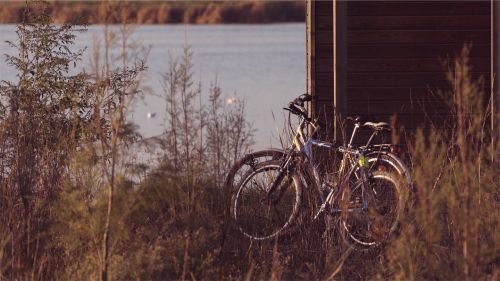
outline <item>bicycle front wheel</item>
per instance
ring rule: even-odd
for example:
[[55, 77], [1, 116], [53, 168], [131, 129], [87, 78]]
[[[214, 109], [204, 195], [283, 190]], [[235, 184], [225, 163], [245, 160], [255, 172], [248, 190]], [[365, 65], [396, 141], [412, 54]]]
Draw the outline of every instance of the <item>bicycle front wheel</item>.
[[397, 229], [399, 218], [403, 211], [404, 207], [404, 198], [402, 190], [402, 181], [399, 174], [382, 171], [374, 171], [369, 176], [363, 192], [360, 183], [357, 183], [355, 189], [346, 191], [343, 201], [347, 201], [348, 211], [341, 214], [340, 225], [340, 231], [345, 242], [359, 250], [364, 250], [381, 245]]
[[243, 178], [232, 201], [232, 215], [240, 231], [249, 238], [257, 240], [262, 240], [272, 238], [285, 232], [292, 224], [297, 215], [301, 199], [301, 187], [299, 177], [294, 173], [282, 171], [281, 166], [281, 161], [272, 160], [260, 164], [253, 170], [248, 172]]

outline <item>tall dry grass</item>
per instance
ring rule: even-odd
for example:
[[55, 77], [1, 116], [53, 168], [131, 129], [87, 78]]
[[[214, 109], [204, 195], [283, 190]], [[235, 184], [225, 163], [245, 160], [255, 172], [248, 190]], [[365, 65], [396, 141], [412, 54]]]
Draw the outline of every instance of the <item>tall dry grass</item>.
[[[449, 126], [444, 129], [432, 129], [429, 135], [424, 135], [422, 130], [418, 130], [410, 150], [413, 162], [416, 191], [416, 204], [410, 207], [402, 223], [400, 235], [387, 250], [387, 273], [393, 280], [497, 280], [500, 276], [500, 214], [498, 210], [500, 203], [500, 172], [498, 144], [498, 128], [491, 126], [490, 105], [482, 77], [476, 80], [472, 79], [468, 47], [464, 47], [463, 51], [454, 61], [447, 75], [452, 91], [441, 94], [451, 114]], [[493, 117], [498, 120], [498, 116]]]

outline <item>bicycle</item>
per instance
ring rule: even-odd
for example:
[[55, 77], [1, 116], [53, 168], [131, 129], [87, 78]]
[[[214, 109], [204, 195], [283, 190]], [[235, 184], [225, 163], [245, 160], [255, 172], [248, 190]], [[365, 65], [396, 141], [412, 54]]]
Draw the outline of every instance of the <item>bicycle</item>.
[[[398, 148], [396, 145], [385, 143], [380, 144], [375, 144], [363, 148], [366, 152], [365, 157], [367, 158], [370, 165], [370, 170], [388, 170], [398, 173], [404, 179], [404, 183], [409, 192], [414, 190], [413, 180], [411, 176], [410, 170], [402, 160], [396, 155]], [[257, 164], [265, 161], [283, 159], [286, 154], [285, 149], [272, 148], [251, 152], [245, 155], [232, 165], [227, 174], [224, 185], [227, 189], [231, 189], [230, 187], [238, 186], [238, 182], [242, 175], [247, 171], [254, 168]], [[354, 139], [357, 131], [352, 131], [352, 139]], [[361, 120], [357, 117], [348, 119], [354, 120]], [[358, 125], [354, 127], [361, 127], [360, 121], [357, 121]]]
[[[231, 199], [231, 215], [242, 233], [251, 239], [260, 240], [272, 238], [286, 232], [297, 217], [302, 198], [302, 188], [311, 185], [318, 187], [322, 204], [313, 219], [318, 219], [320, 214], [340, 215], [339, 226], [345, 242], [353, 242], [357, 248], [369, 248], [380, 244], [387, 239], [396, 228], [399, 216], [404, 206], [402, 191], [401, 175], [407, 172], [403, 162], [392, 161], [390, 157], [373, 157], [376, 147], [379, 155], [392, 155], [387, 152], [387, 146], [371, 146], [372, 138], [382, 131], [391, 130], [387, 123], [362, 122], [353, 118], [355, 126], [347, 148], [313, 138], [322, 126], [319, 122], [308, 117], [304, 103], [312, 100], [310, 95], [302, 95], [283, 108], [299, 118], [299, 124], [290, 147], [284, 150], [264, 150], [247, 155], [235, 164], [229, 173], [226, 182], [226, 186], [232, 185], [236, 190]], [[313, 157], [313, 145], [342, 153], [342, 159], [337, 172], [338, 182], [333, 182], [319, 172]], [[354, 148], [352, 144], [357, 128], [365, 126], [373, 130], [372, 135], [365, 146]], [[398, 172], [373, 170], [379, 160], [384, 159]], [[249, 168], [237, 174], [245, 165]], [[311, 134], [306, 133], [308, 128], [312, 128]]]

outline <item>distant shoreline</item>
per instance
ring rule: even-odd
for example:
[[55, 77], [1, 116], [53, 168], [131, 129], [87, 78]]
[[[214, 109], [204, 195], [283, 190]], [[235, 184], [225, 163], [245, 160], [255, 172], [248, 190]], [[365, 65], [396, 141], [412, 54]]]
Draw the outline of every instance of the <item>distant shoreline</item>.
[[[234, 1], [218, 2], [214, 1], [194, 2], [166, 2], [140, 1], [127, 1], [123, 3], [109, 3], [82, 1], [51, 1], [47, 8], [55, 23], [88, 24], [99, 24], [108, 23], [113, 24], [125, 22], [133, 24], [178, 24], [182, 23], [197, 24], [214, 24], [237, 23], [255, 24], [268, 23], [305, 22], [305, 6], [304, 1]], [[23, 22], [25, 2], [8, 2], [0, 1], [0, 24], [13, 24]]]

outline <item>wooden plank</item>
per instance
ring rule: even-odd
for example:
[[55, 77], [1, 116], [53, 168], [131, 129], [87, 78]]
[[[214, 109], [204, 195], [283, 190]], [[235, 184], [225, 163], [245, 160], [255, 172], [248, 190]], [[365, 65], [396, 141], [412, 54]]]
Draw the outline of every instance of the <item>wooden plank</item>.
[[[320, 45], [316, 44], [315, 47], [316, 55], [317, 53], [316, 57], [323, 58], [327, 58], [331, 60], [332, 60], [333, 56], [333, 38], [329, 44], [325, 45], [326, 44]], [[333, 33], [331, 33], [332, 37], [333, 37]]]
[[[347, 33], [347, 2], [341, 1], [335, 1], [335, 11], [334, 9], [336, 23], [335, 26], [334, 57], [335, 55], [334, 64], [335, 62], [334, 71], [335, 84], [334, 93], [335, 114], [336, 118], [346, 113], [346, 108], [347, 75], [347, 66], [348, 62], [347, 51], [348, 46]], [[339, 135], [338, 125], [335, 128], [335, 134]]]
[[[447, 86], [439, 89], [433, 88], [411, 88], [407, 87], [395, 88], [373, 88], [369, 87], [365, 88], [348, 88], [347, 94], [348, 98], [347, 103], [383, 103], [388, 102], [409, 103], [416, 107], [421, 106], [428, 106], [425, 104], [436, 104], [439, 106], [446, 104], [453, 100], [451, 92], [451, 86]], [[485, 88], [482, 94], [485, 101], [489, 98], [489, 94], [486, 88], [487, 88], [485, 83]]]
[[412, 102], [408, 101], [404, 102], [389, 100], [384, 101], [378, 100], [380, 101], [360, 102], [347, 102], [347, 108], [351, 111], [361, 112], [365, 111], [369, 114], [372, 112], [381, 113], [379, 112], [388, 113], [397, 113], [420, 112], [427, 112], [428, 114], [441, 113], [445, 113], [449, 111], [449, 107], [442, 103], [438, 103], [429, 101], [425, 102]]
[[[444, 58], [448, 56], [452, 57], [460, 53], [460, 51], [463, 47], [462, 42], [457, 44], [444, 44], [422, 45], [417, 46], [415, 45], [376, 45], [372, 44], [368, 45], [350, 45], [348, 48], [348, 58], [372, 58], [376, 59], [385, 58]], [[472, 46], [470, 56], [474, 58], [489, 58], [489, 54], [490, 48], [489, 44], [475, 42]], [[319, 56], [326, 56], [328, 53], [322, 54], [320, 51]]]
[[348, 15], [351, 16], [374, 15], [395, 16], [439, 15], [443, 16], [450, 15], [489, 15], [489, 0], [477, 1], [348, 1]]
[[[352, 112], [342, 117], [343, 119], [348, 116], [364, 115], [365, 116], [374, 122], [391, 122], [395, 117], [395, 126], [398, 130], [403, 129], [407, 136], [412, 136], [419, 127], [428, 130], [434, 127], [440, 128], [446, 126], [445, 124], [450, 121], [453, 117], [451, 113], [421, 114], [410, 113], [406, 114], [398, 113], [385, 114], [377, 113], [368, 114], [364, 112]], [[333, 115], [322, 114], [326, 112], [332, 112], [333, 108], [318, 108], [317, 111], [322, 113], [319, 114], [322, 121], [332, 123], [334, 118]], [[363, 134], [367, 134], [369, 130], [363, 130], [356, 136], [356, 140], [363, 139]], [[350, 133], [352, 132], [352, 128], [348, 128], [347, 131], [350, 138]], [[366, 143], [365, 139], [364, 143]]]
[[492, 109], [490, 109], [490, 113], [492, 110], [493, 112], [492, 116], [496, 115], [497, 116], [496, 120], [490, 118], [490, 124], [498, 130], [500, 130], [500, 74], [500, 1], [494, 1], [493, 16], [493, 41], [492, 45], [493, 53], [493, 73], [497, 77], [493, 79], [494, 83], [494, 93], [493, 98]]
[[331, 100], [333, 100], [333, 87], [329, 86], [331, 85], [327, 85], [320, 83], [316, 83], [316, 89], [317, 97], [320, 98]]
[[348, 101], [385, 101], [389, 100], [394, 101], [408, 101], [417, 103], [423, 100], [433, 100], [435, 101], [442, 100], [442, 94], [437, 91], [431, 89], [427, 87], [416, 88], [404, 87], [381, 87], [377, 88], [371, 87], [352, 87], [348, 89]]
[[416, 128], [426, 122], [433, 122], [433, 120], [436, 125], [442, 122], [446, 119], [450, 119], [451, 113], [434, 114], [430, 115], [411, 113], [396, 113], [378, 112], [374, 111], [369, 114], [364, 110], [360, 111], [349, 110], [350, 114], [349, 116], [364, 115], [368, 115], [372, 117], [371, 119], [375, 119], [375, 121], [380, 122], [388, 122], [395, 117], [396, 119], [397, 126], [403, 126], [406, 128]]
[[328, 120], [328, 118], [329, 118], [333, 119], [334, 113], [334, 109], [333, 111], [334, 106], [333, 103], [318, 103], [316, 107], [316, 109], [319, 115], [317, 116], [326, 116]]
[[[361, 59], [348, 59], [348, 72], [376, 72], [380, 71], [387, 72], [434, 72], [447, 71], [449, 68], [449, 63], [438, 59], [404, 59], [400, 58], [392, 59], [372, 59], [365, 58]], [[473, 70], [479, 72], [489, 72], [490, 66], [490, 58], [474, 58], [469, 61]], [[324, 68], [329, 68], [333, 65], [325, 63], [317, 66], [319, 71]]]
[[325, 73], [317, 72], [316, 75], [316, 83], [317, 87], [332, 87], [333, 89], [333, 80], [332, 73]]
[[348, 102], [347, 107], [350, 112], [364, 112], [367, 114], [384, 112], [385, 114], [390, 113], [404, 113], [410, 111], [412, 104], [408, 103], [399, 102], [389, 101], [383, 102]]
[[437, 30], [441, 29], [454, 30], [474, 30], [489, 29], [490, 27], [489, 16], [483, 15], [463, 15], [441, 16], [427, 16], [423, 15], [413, 16], [348, 16], [348, 30]]
[[[373, 116], [372, 119], [378, 119], [378, 117], [383, 120], [387, 120], [391, 115], [406, 116], [410, 115], [410, 116], [418, 119], [422, 119], [426, 116], [439, 116], [452, 114], [451, 112], [447, 107], [442, 104], [439, 105], [430, 103], [424, 104], [412, 105], [408, 103], [404, 103], [388, 102], [384, 107], [384, 103], [347, 103], [347, 112], [348, 116], [357, 115], [368, 115]], [[333, 103], [322, 103], [317, 105], [317, 109], [323, 109], [327, 112], [333, 112]]]
[[315, 108], [316, 116], [318, 116], [324, 120], [332, 120], [334, 117], [333, 102], [329, 103], [316, 103]]
[[328, 31], [333, 29], [333, 19], [331, 15], [324, 15], [320, 16], [315, 16], [316, 30]]
[[[368, 112], [366, 107], [357, 108], [349, 107], [347, 109], [347, 113], [340, 117], [343, 119], [349, 116], [363, 115], [374, 122], [390, 122], [391, 119], [396, 118], [397, 127], [403, 126], [406, 128], [416, 128], [425, 124], [426, 123], [431, 124], [429, 123], [440, 124], [445, 120], [451, 118], [451, 113], [446, 111], [432, 112], [408, 112], [410, 111], [402, 112], [390, 112], [374, 108]], [[316, 109], [319, 111], [324, 112], [333, 112], [333, 105], [324, 105], [324, 107]], [[327, 114], [325, 119], [333, 119], [333, 116]]]
[[[316, 27], [315, 20], [315, 2], [311, 1], [306, 1], [306, 38], [307, 60], [307, 81], [307, 93], [314, 96], [316, 91], [315, 88], [316, 59], [315, 44], [315, 31]], [[308, 107], [308, 111], [313, 115], [315, 115], [309, 104]]]
[[326, 100], [333, 100], [333, 91], [332, 87], [325, 85], [319, 85], [317, 88], [318, 99], [319, 98]]
[[[425, 45], [432, 44], [445, 44], [456, 43], [461, 44], [469, 42], [480, 43], [484, 43], [489, 42], [489, 38], [490, 34], [489, 30], [477, 30], [473, 31], [461, 30], [429, 30], [423, 31], [393, 30], [391, 31], [348, 31], [348, 39], [349, 45], [372, 45], [381, 43], [390, 45], [409, 44]], [[322, 32], [318, 32], [318, 43], [320, 44], [327, 43], [327, 40], [320, 38], [322, 36], [326, 36]]]
[[[464, 42], [472, 42], [471, 61], [474, 66], [474, 77], [488, 72], [490, 56], [489, 3], [447, 1], [412, 2], [374, 1], [360, 2], [352, 1], [347, 4], [347, 12], [351, 15], [348, 19], [347, 74], [346, 105], [348, 114], [365, 113], [373, 113], [382, 119], [391, 117], [393, 112], [398, 112], [399, 123], [408, 128], [414, 129], [420, 125], [429, 126], [430, 122], [439, 123], [451, 116], [442, 100], [431, 89], [441, 89], [446, 90], [450, 87], [445, 75], [446, 69], [442, 62], [448, 57], [453, 57], [461, 51]], [[333, 43], [331, 1], [323, 2], [318, 0], [316, 10], [315, 49], [315, 75], [316, 110], [322, 109], [328, 118], [333, 118], [333, 62]]]
[[[416, 88], [428, 87], [431, 89], [447, 89], [450, 83], [446, 78], [444, 73], [440, 72], [435, 74], [429, 73], [416, 74], [414, 73], [385, 73], [351, 74], [353, 73], [348, 74], [348, 87], [389, 87], [393, 86], [398, 87], [418, 87]], [[472, 73], [473, 79], [477, 80], [480, 76], [485, 77], [485, 73]], [[324, 81], [325, 86], [329, 81]], [[489, 83], [486, 79], [485, 84]]]
[[435, 73], [348, 73], [348, 86], [359, 86], [363, 87], [372, 86], [385, 86], [383, 87], [392, 86], [420, 87], [433, 86], [446, 86], [448, 82], [444, 73], [442, 72]]
[[[380, 87], [384, 88], [395, 87], [418, 88], [423, 88], [427, 87], [432, 90], [448, 89], [450, 87], [450, 83], [443, 72], [439, 72], [435, 73], [348, 73], [348, 88], [363, 87], [361, 88], [372, 87]], [[473, 72], [471, 73], [473, 81], [478, 80], [481, 76], [484, 80], [484, 89], [481, 90], [488, 92], [487, 89], [489, 85], [489, 77], [486, 77], [488, 73], [478, 72]], [[328, 86], [328, 81], [323, 81], [323, 86]]]
[[329, 0], [327, 1], [315, 1], [315, 15], [318, 16], [330, 16], [330, 18], [332, 17], [333, 13], [333, 0]]
[[[393, 59], [389, 58], [387, 59], [348, 59], [347, 71], [354, 73], [372, 72], [376, 71], [397, 72], [446, 72], [449, 68], [448, 66], [451, 60], [431, 59]], [[472, 69], [477, 72], [489, 73], [490, 69], [490, 58], [472, 58], [470, 62]], [[317, 72], [330, 72], [333, 68], [333, 62], [328, 59], [321, 59], [316, 68]]]
[[316, 31], [316, 47], [325, 47], [321, 45], [327, 45], [331, 50], [331, 47], [333, 43], [333, 35], [332, 31]]

